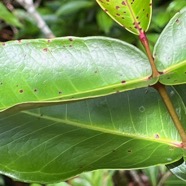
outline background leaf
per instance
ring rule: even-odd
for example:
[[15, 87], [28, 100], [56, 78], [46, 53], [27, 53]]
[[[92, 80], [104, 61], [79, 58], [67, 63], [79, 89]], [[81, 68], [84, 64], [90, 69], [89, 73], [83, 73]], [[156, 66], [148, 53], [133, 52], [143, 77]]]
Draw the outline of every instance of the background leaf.
[[97, 18], [96, 16], [98, 24], [100, 29], [102, 30], [107, 34], [108, 34], [110, 30], [113, 25], [113, 20], [106, 14], [102, 11], [99, 11], [97, 14]]
[[21, 27], [22, 25], [19, 20], [18, 20], [16, 16], [7, 10], [7, 9], [1, 1], [0, 4], [0, 19], [3, 20], [10, 25], [14, 26]]
[[148, 28], [150, 23], [152, 11], [152, 0], [145, 0], [147, 1], [139, 0], [108, 0], [97, 0], [98, 3], [105, 12], [109, 15], [118, 23], [122, 26], [126, 28], [126, 29], [134, 34], [135, 34], [139, 35], [141, 31], [147, 31]]
[[179, 11], [184, 7], [186, 7], [186, 1], [184, 0], [174, 0], [172, 1], [171, 1], [168, 7], [168, 10], [169, 12], [174, 14]]
[[156, 82], [156, 79], [150, 79], [151, 73], [151, 69], [146, 56], [138, 49], [124, 42], [118, 40], [100, 37], [84, 38], [67, 37], [65, 38], [59, 38], [51, 40], [40, 39], [36, 40], [26, 40], [1, 43], [0, 48], [0, 109], [2, 110], [18, 104], [26, 103], [31, 104], [31, 103], [52, 102], [60, 102], [70, 101], [109, 94], [141, 87], [146, 87], [152, 83]]
[[69, 15], [78, 11], [84, 8], [88, 8], [93, 6], [94, 2], [83, 0], [75, 0], [77, 1], [71, 0], [73, 1], [68, 1], [63, 4], [58, 10], [56, 13], [58, 16], [61, 15]]
[[154, 52], [155, 62], [157, 67], [159, 71], [163, 73], [164, 74], [160, 76], [160, 81], [162, 84], [169, 85], [173, 85], [186, 83], [186, 30], [186, 9], [184, 10], [183, 8], [183, 10], [179, 12], [173, 17], [160, 36], [155, 46]]
[[[137, 168], [160, 164], [167, 164], [179, 160], [183, 154], [182, 149], [178, 148], [181, 142], [178, 134], [167, 111], [158, 94], [155, 90], [151, 88], [140, 89], [119, 94], [63, 105], [48, 107], [25, 111], [15, 114], [5, 113], [1, 113], [0, 118], [1, 123], [0, 128], [0, 157], [1, 161], [0, 166], [1, 173], [20, 179], [27, 181], [38, 182], [56, 182], [76, 175], [82, 172], [97, 169], [101, 169], [105, 168], [110, 169]], [[169, 89], [172, 100], [182, 122], [186, 124], [186, 117], [181, 98], [174, 89]]]

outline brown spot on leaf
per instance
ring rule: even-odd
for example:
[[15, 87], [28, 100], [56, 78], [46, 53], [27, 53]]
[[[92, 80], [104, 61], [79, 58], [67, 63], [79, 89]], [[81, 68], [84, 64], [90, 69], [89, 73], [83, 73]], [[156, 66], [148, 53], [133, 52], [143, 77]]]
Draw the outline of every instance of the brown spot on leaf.
[[179, 24], [180, 22], [180, 20], [178, 19], [176, 19], [176, 23]]
[[25, 91], [22, 89], [18, 91], [21, 93], [23, 93]]
[[46, 52], [48, 51], [48, 48], [44, 48], [43, 51]]
[[126, 6], [125, 0], [124, 2], [123, 0], [121, 4], [125, 6]]
[[159, 134], [155, 134], [155, 138], [158, 139], [160, 138]]
[[118, 6], [116, 6], [117, 11], [120, 7]]

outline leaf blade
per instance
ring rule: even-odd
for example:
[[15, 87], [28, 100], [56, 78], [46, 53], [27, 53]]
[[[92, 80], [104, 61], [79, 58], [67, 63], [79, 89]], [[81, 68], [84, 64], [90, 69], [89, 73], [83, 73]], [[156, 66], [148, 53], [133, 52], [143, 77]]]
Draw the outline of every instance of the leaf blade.
[[13, 106], [28, 104], [33, 105], [37, 103], [41, 104], [45, 104], [53, 102], [62, 102], [78, 100], [93, 97], [110, 94], [118, 92], [147, 86], [155, 82], [157, 79], [150, 79], [151, 73], [151, 69], [147, 58], [143, 53], [133, 46], [118, 40], [99, 37], [81, 38], [67, 37], [65, 38], [59, 38], [52, 40], [38, 39], [40, 40], [27, 40], [2, 43], [0, 47], [0, 51], [1, 55], [0, 60], [1, 69], [0, 78], [0, 110], [4, 110]]
[[160, 77], [160, 81], [162, 84], [169, 85], [173, 85], [182, 84], [186, 83], [185, 79], [186, 65], [186, 55], [185, 51], [186, 45], [186, 35], [185, 31], [186, 17], [186, 10], [184, 9], [183, 9], [174, 16], [170, 21], [160, 36], [155, 46], [154, 53], [155, 62], [157, 67], [159, 71], [163, 73]]
[[0, 3], [0, 19], [4, 20], [7, 24], [12, 25], [18, 27], [22, 27], [22, 25], [20, 21], [18, 20], [16, 16], [7, 10], [7, 9], [1, 1]]
[[[180, 143], [179, 136], [164, 106], [160, 101], [159, 95], [149, 87], [148, 93], [145, 89], [127, 92], [120, 94], [83, 101], [69, 104], [26, 111], [12, 115], [1, 113], [0, 118], [1, 122], [0, 129], [0, 147], [1, 151], [0, 155], [1, 161], [0, 167], [1, 173], [10, 175], [18, 179], [23, 179], [27, 181], [47, 183], [60, 181], [76, 175], [84, 171], [88, 171], [101, 168], [139, 168], [159, 164], [167, 164], [179, 160], [182, 156], [182, 149], [178, 148]], [[179, 96], [171, 94], [182, 121], [186, 121], [185, 114], [179, 101]], [[170, 92], [174, 90], [170, 89]]]
[[130, 0], [122, 0], [124, 1], [119, 0], [115, 1], [111, 0], [110, 1], [104, 0], [97, 0], [97, 2], [106, 13], [114, 20], [119, 24], [125, 28], [129, 31], [133, 33], [133, 34], [140, 35], [141, 32], [143, 32], [147, 31], [150, 23], [152, 12], [152, 0], [145, 1], [145, 2], [140, 0], [136, 1]]

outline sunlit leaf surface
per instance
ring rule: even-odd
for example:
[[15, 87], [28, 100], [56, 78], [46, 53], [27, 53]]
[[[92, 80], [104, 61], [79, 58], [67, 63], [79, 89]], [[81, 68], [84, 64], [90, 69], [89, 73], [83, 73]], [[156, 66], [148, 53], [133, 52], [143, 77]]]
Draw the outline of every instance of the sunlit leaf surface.
[[160, 36], [155, 46], [154, 54], [155, 60], [156, 65], [159, 71], [163, 73], [160, 77], [160, 82], [166, 85], [171, 85], [182, 84], [186, 83], [186, 9], [179, 12], [173, 17]]
[[103, 10], [109, 15], [118, 23], [129, 31], [135, 34], [139, 35], [141, 32], [146, 31], [147, 31], [150, 23], [152, 11], [152, 0], [104, 0], [96, 0]]
[[157, 81], [154, 79], [150, 79], [151, 73], [151, 69], [146, 56], [137, 48], [124, 42], [118, 40], [101, 37], [78, 38], [74, 37], [68, 37], [64, 38], [58, 38], [51, 40], [41, 39], [16, 41], [4, 43], [0, 43], [0, 111], [18, 104], [27, 104], [49, 102], [65, 102], [116, 93], [141, 87], [145, 87]]

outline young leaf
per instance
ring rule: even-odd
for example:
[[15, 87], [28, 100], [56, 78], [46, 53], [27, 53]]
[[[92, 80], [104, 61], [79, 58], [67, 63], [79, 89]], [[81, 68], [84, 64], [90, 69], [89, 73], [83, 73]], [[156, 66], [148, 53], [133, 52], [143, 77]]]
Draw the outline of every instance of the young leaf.
[[[1, 173], [26, 181], [44, 183], [61, 181], [85, 171], [107, 168], [108, 169], [118, 169], [140, 168], [160, 164], [169, 164], [178, 160], [183, 156], [183, 151], [179, 147], [181, 143], [178, 134], [166, 109], [158, 93], [152, 88], [140, 89], [123, 93], [68, 104], [42, 108], [34, 110], [30, 110], [12, 114], [6, 113], [0, 113], [0, 119], [1, 123], [0, 128], [0, 160], [1, 158], [0, 169]], [[186, 123], [186, 117], [181, 98], [172, 87], [169, 91], [179, 116], [183, 123]]]
[[156, 79], [149, 78], [152, 73], [147, 57], [138, 49], [124, 42], [118, 40], [101, 37], [80, 38], [71, 37], [59, 38], [51, 40], [40, 39], [34, 40], [26, 40], [9, 42], [0, 44], [0, 111], [18, 104], [23, 104], [41, 103], [62, 102], [71, 101], [115, 93], [141, 87], [146, 87], [151, 84], [156, 82]]
[[114, 19], [117, 23], [126, 28], [126, 29], [134, 34], [140, 35], [141, 32], [147, 31], [150, 23], [152, 11], [152, 0], [104, 0], [96, 0], [103, 10]]
[[169, 85], [183, 84], [186, 83], [186, 27], [185, 29], [186, 21], [186, 9], [184, 10], [183, 8], [183, 10], [177, 13], [170, 21], [160, 36], [155, 46], [154, 53], [155, 62], [158, 70], [159, 71], [163, 73], [160, 77], [160, 81], [162, 84]]

